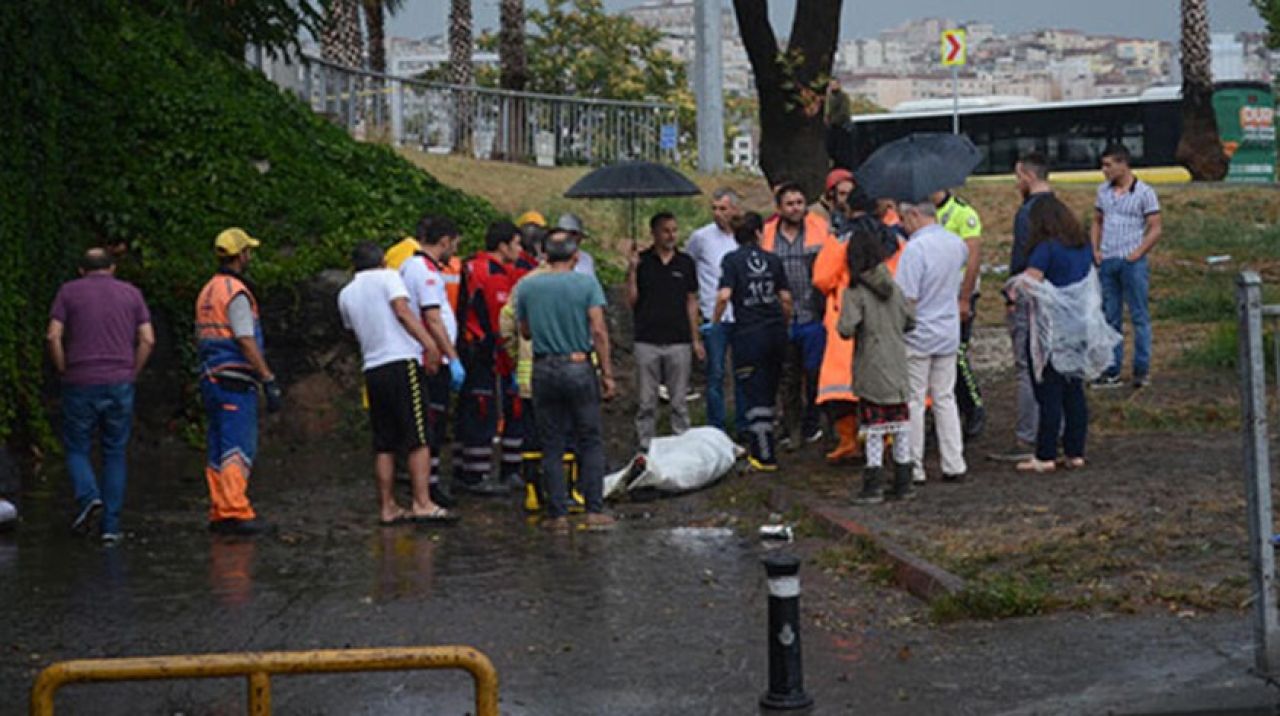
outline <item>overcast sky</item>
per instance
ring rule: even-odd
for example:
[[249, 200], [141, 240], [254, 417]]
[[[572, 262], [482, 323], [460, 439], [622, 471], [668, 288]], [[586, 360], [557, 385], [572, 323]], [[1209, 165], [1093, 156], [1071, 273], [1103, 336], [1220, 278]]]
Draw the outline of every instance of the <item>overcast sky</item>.
[[[1072, 0], [1061, 2], [1036, 0], [844, 0], [841, 19], [842, 39], [872, 36], [907, 19], [940, 16], [959, 21], [972, 20], [991, 22], [1000, 31], [1015, 31], [1045, 27], [1072, 28], [1092, 33], [1176, 40], [1180, 5], [1179, 0], [1144, 0], [1140, 2], [1108, 0]], [[390, 22], [390, 35], [414, 37], [443, 34], [447, 31], [448, 0], [406, 0], [404, 8]], [[1209, 4], [1213, 31], [1263, 30], [1264, 25], [1248, 0], [1212, 0]], [[477, 30], [496, 27], [499, 0], [473, 0]], [[774, 0], [770, 5], [776, 31], [782, 36], [788, 31], [795, 0]], [[617, 10], [641, 4], [641, 0], [603, 0], [607, 9]], [[544, 7], [543, 0], [526, 0], [526, 8]]]

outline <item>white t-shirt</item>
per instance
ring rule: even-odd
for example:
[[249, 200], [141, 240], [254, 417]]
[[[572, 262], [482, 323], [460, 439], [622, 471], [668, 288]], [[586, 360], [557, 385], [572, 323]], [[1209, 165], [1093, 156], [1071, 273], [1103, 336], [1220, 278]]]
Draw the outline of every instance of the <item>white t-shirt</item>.
[[916, 327], [904, 337], [910, 353], [929, 355], [944, 355], [958, 352], [960, 333], [958, 299], [963, 276], [961, 270], [968, 260], [968, 247], [961, 238], [936, 224], [931, 224], [911, 235], [900, 259], [895, 279], [907, 300], [916, 302]]
[[356, 333], [363, 359], [363, 370], [367, 371], [397, 361], [414, 360], [421, 364], [423, 348], [400, 323], [395, 314], [391, 304], [394, 299], [409, 299], [409, 293], [398, 273], [390, 269], [373, 269], [357, 272], [352, 281], [339, 293], [338, 302], [343, 325]]
[[399, 272], [410, 295], [410, 304], [420, 311], [433, 308], [438, 309], [450, 343], [456, 343], [458, 330], [456, 318], [448, 297], [444, 278], [428, 257], [415, 255], [402, 263]]
[[[694, 231], [686, 245], [685, 251], [694, 259], [697, 269], [700, 311], [704, 320], [708, 321], [712, 319], [722, 272], [722, 263], [724, 256], [739, 247], [733, 233], [722, 230], [713, 222]], [[725, 323], [733, 323], [732, 305], [730, 302], [720, 320]]]

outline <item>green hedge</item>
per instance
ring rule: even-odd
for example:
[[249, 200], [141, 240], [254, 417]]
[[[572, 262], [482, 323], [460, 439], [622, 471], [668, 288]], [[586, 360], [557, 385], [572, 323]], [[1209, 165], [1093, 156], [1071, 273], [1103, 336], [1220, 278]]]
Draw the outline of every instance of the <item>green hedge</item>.
[[153, 310], [165, 312], [180, 329], [189, 326], [193, 297], [214, 267], [211, 244], [218, 230], [239, 225], [264, 241], [253, 272], [264, 292], [298, 281], [326, 267], [344, 266], [351, 245], [365, 239], [382, 241], [411, 230], [418, 217], [431, 211], [458, 220], [469, 246], [475, 246], [495, 212], [488, 203], [442, 185], [383, 146], [358, 143], [234, 58], [196, 45], [179, 22], [150, 15], [125, 0], [80, 3], [8, 0], [0, 8], [0, 193], [0, 384], [16, 386], [0, 399], [0, 441], [50, 441], [41, 400], [44, 313], [59, 283], [74, 276], [74, 259], [88, 246], [116, 240], [128, 240], [139, 262], [127, 273], [140, 284]]

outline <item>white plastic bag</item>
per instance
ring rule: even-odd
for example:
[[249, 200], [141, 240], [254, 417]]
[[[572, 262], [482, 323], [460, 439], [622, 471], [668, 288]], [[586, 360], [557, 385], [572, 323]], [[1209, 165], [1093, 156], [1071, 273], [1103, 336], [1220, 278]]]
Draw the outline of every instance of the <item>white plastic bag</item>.
[[1051, 362], [1055, 370], [1064, 377], [1093, 380], [1111, 366], [1115, 347], [1124, 338], [1106, 322], [1102, 307], [1100, 286], [1096, 270], [1091, 268], [1087, 277], [1073, 284], [1058, 287], [1045, 280], [1038, 281], [1021, 274], [1010, 279], [1005, 288], [1020, 301], [1030, 301], [1031, 312], [1030, 351], [1032, 366], [1036, 380], [1041, 380], [1044, 366]]
[[728, 472], [736, 462], [740, 450], [724, 432], [716, 428], [704, 426], [690, 429], [683, 434], [653, 439], [639, 475], [628, 483], [627, 479], [637, 467], [636, 460], [631, 461], [625, 468], [604, 477], [604, 494], [606, 498], [619, 495], [625, 491], [647, 488], [674, 493], [695, 490], [710, 484]]

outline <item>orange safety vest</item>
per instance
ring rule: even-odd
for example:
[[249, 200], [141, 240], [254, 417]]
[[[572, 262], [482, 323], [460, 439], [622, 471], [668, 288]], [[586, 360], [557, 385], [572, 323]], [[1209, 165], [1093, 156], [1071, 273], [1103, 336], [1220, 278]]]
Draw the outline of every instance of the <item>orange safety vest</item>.
[[[820, 248], [835, 241], [831, 235], [828, 223], [821, 217], [811, 212], [807, 212], [804, 221], [804, 237], [806, 249]], [[764, 224], [761, 248], [765, 251], [773, 253], [780, 220], [776, 215]], [[798, 287], [793, 287], [793, 293], [799, 291]]]
[[264, 348], [256, 298], [245, 283], [237, 276], [227, 273], [218, 273], [205, 284], [196, 301], [195, 322], [198, 355], [202, 373], [210, 376], [226, 370], [247, 371], [252, 375], [252, 368], [236, 340], [229, 317], [229, 306], [233, 298], [242, 293], [248, 297], [254, 318], [254, 337], [260, 351]]
[[456, 316], [458, 311], [463, 263], [461, 259], [455, 254], [440, 271], [445, 284], [447, 297]]

